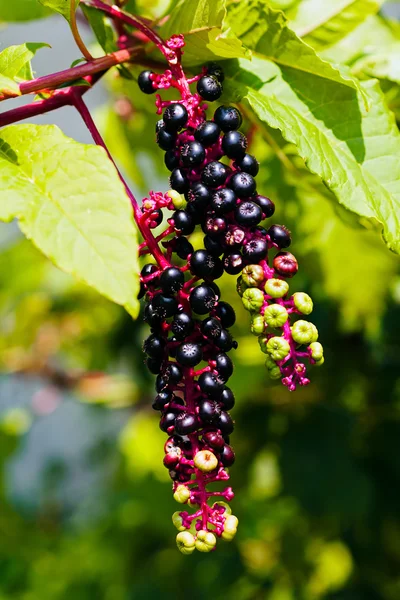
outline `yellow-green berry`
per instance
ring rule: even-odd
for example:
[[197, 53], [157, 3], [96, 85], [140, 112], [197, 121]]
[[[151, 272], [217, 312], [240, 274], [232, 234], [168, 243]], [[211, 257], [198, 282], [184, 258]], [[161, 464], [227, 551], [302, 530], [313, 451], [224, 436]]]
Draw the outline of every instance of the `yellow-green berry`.
[[276, 362], [268, 355], [267, 355], [265, 363], [266, 368], [269, 370], [276, 368]]
[[237, 531], [238, 524], [238, 520], [236, 516], [232, 515], [228, 515], [225, 520], [224, 523], [224, 529], [222, 534], [222, 538], [227, 541], [231, 541], [234, 537]]
[[215, 546], [217, 541], [215, 535], [211, 532], [205, 530], [201, 530], [197, 533], [195, 545], [197, 550], [201, 552], [210, 552]]
[[259, 315], [254, 315], [251, 320], [251, 332], [255, 335], [260, 335], [264, 332], [265, 326], [265, 324], [263, 316], [258, 314]]
[[237, 280], [236, 287], [237, 292], [241, 298], [243, 296], [244, 292], [247, 288], [248, 287], [243, 280], [243, 279], [240, 275]]
[[196, 468], [205, 473], [213, 471], [218, 465], [218, 460], [216, 456], [211, 452], [207, 450], [202, 450], [197, 452], [194, 458], [194, 464]]
[[273, 327], [282, 327], [288, 319], [288, 313], [285, 307], [278, 304], [270, 304], [266, 309], [264, 313], [264, 319], [268, 326]]
[[290, 350], [290, 346], [287, 340], [282, 337], [274, 336], [268, 340], [266, 348], [268, 353], [275, 361], [279, 361], [284, 359], [289, 354]]
[[183, 520], [181, 516], [179, 511], [177, 511], [173, 513], [172, 517], [172, 521], [174, 525], [178, 530], [179, 531], [183, 531], [187, 528], [184, 526], [183, 525]]
[[185, 208], [187, 204], [187, 203], [183, 195], [174, 190], [170, 190], [166, 193], [171, 199], [175, 209], [180, 210]]
[[263, 268], [259, 265], [248, 265], [243, 269], [242, 273], [242, 277], [245, 284], [249, 287], [258, 285], [263, 282], [264, 278], [264, 273]]
[[296, 292], [293, 296], [293, 301], [296, 308], [302, 313], [306, 315], [312, 314], [313, 306], [313, 302], [311, 298], [308, 294], [301, 292]]
[[318, 359], [315, 363], [315, 366], [321, 366], [323, 365], [325, 360], [323, 356], [319, 361]]
[[285, 296], [288, 292], [289, 286], [287, 282], [283, 280], [274, 278], [268, 280], [265, 284], [264, 289], [267, 294], [273, 298], [281, 298]]
[[226, 502], [222, 501], [217, 501], [219, 502], [215, 502], [212, 506], [212, 509], [214, 509], [219, 506], [223, 507], [225, 510], [225, 515], [230, 515], [232, 512], [231, 507]]
[[187, 502], [190, 497], [190, 491], [188, 487], [184, 485], [180, 484], [182, 485], [178, 485], [173, 495], [174, 499], [179, 503], [183, 504]]
[[313, 326], [310, 322], [303, 320], [299, 320], [292, 326], [291, 331], [293, 339], [295, 342], [302, 345], [311, 343], [314, 339], [314, 333]]
[[311, 341], [312, 342], [317, 342], [319, 334], [318, 335], [318, 331], [316, 327], [312, 322], [311, 325], [313, 333], [313, 337]]
[[258, 338], [259, 345], [261, 350], [264, 354], [266, 354], [268, 353], [267, 346], [269, 339], [267, 336], [261, 335]]
[[309, 348], [311, 352], [311, 356], [314, 360], [319, 361], [323, 358], [323, 346], [318, 342], [312, 342], [309, 346]]
[[196, 547], [196, 541], [193, 535], [189, 531], [185, 531], [177, 534], [176, 541], [178, 548], [182, 554], [189, 555], [193, 553]]
[[251, 288], [247, 288], [244, 292], [242, 297], [242, 301], [246, 310], [251, 311], [258, 311], [264, 303], [264, 295], [262, 291], [257, 288], [253, 287]]

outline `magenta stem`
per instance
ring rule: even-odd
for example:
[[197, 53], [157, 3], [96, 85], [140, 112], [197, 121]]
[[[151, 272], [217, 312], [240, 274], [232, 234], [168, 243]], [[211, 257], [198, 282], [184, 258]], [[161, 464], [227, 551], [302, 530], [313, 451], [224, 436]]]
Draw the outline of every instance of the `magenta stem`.
[[13, 109], [0, 114], [0, 127], [15, 123], [25, 119], [49, 112], [59, 108], [63, 106], [72, 105], [73, 101], [67, 91], [56, 95], [55, 95], [50, 98], [30, 103], [24, 106]]

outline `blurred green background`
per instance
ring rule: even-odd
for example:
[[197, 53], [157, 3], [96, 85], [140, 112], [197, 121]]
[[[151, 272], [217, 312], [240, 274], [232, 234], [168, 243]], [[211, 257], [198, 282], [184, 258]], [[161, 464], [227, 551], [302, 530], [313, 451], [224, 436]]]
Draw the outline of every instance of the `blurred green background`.
[[[231, 277], [222, 281], [223, 296], [237, 307], [239, 318], [233, 331], [240, 344], [235, 354], [236, 370], [231, 382], [236, 394], [234, 445], [238, 458], [230, 473], [237, 496], [231, 505], [240, 522], [239, 534], [231, 544], [220, 543], [216, 553], [183, 557], [176, 550], [171, 514], [176, 510], [166, 469], [162, 465], [164, 435], [158, 428], [158, 415], [151, 410], [153, 378], [144, 371], [141, 345], [147, 329], [141, 318], [136, 323], [121, 309], [58, 271], [18, 234], [13, 224], [0, 227], [0, 600], [142, 600], [153, 599], [316, 600], [398, 600], [400, 596], [400, 276], [399, 259], [386, 249], [377, 231], [336, 206], [329, 191], [305, 167], [279, 134], [247, 119], [245, 129], [252, 132], [252, 150], [262, 163], [257, 188], [277, 201], [275, 222], [288, 224], [293, 234], [293, 251], [301, 265], [291, 289], [309, 292], [316, 303], [313, 317], [325, 349], [325, 366], [311, 371], [312, 385], [292, 393], [268, 378], [256, 340], [251, 334]], [[114, 154], [142, 197], [150, 189], [166, 189], [168, 175], [152, 136], [155, 117], [151, 100], [138, 94], [136, 82], [109, 76], [107, 83], [108, 100], [95, 115]], [[398, 87], [384, 81], [389, 103], [397, 111]], [[9, 40], [26, 32], [13, 26], [6, 31]], [[60, 22], [54, 19], [41, 22], [42, 32], [53, 22], [53, 37]]]

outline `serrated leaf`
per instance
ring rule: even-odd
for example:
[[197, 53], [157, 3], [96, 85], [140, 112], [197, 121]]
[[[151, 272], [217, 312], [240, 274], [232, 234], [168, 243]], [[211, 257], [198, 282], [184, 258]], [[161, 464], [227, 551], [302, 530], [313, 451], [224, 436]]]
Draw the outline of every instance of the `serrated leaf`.
[[5, 48], [0, 54], [0, 73], [4, 76], [8, 77], [12, 79], [30, 80], [33, 76], [30, 62], [39, 48], [50, 47], [48, 43], [25, 43], [20, 45], [15, 45]]
[[52, 12], [39, 4], [38, 0], [0, 0], [0, 21], [9, 22], [27, 21], [41, 18], [49, 16]]
[[76, 10], [77, 6], [78, 6], [79, 0], [39, 0], [40, 3], [46, 7], [60, 14], [69, 22], [71, 18], [71, 11]]
[[97, 40], [105, 53], [110, 53], [116, 50], [117, 47], [114, 30], [111, 25], [110, 21], [105, 14], [94, 8], [81, 4], [82, 10], [88, 20]]
[[296, 146], [299, 154], [312, 172], [318, 174], [346, 208], [362, 216], [376, 219], [383, 225], [385, 241], [392, 250], [400, 253], [400, 135], [393, 116], [386, 106], [382, 92], [377, 82], [366, 82], [363, 86], [370, 100], [370, 111], [366, 110], [359, 94], [351, 88], [309, 73], [296, 71], [292, 66], [286, 67], [255, 56], [251, 62], [242, 59], [228, 70], [225, 85], [226, 92], [230, 99], [247, 101], [261, 120], [281, 131], [284, 138]]
[[19, 85], [12, 79], [8, 77], [4, 76], [0, 74], [0, 100], [10, 97], [15, 97], [20, 95]]
[[384, 0], [331, 0], [325, 3], [318, 0], [302, 0], [290, 15], [290, 27], [301, 37], [317, 51], [336, 43], [363, 22], [370, 15], [377, 14]]
[[65, 136], [56, 126], [14, 125], [1, 130], [0, 155], [0, 219], [6, 221], [17, 218], [22, 232], [47, 256], [60, 268], [82, 280], [113, 301], [124, 306], [133, 316], [137, 316], [138, 308], [137, 294], [139, 285], [137, 255], [138, 249], [136, 229], [132, 215], [131, 205], [116, 171], [103, 149], [95, 146], [80, 144]]

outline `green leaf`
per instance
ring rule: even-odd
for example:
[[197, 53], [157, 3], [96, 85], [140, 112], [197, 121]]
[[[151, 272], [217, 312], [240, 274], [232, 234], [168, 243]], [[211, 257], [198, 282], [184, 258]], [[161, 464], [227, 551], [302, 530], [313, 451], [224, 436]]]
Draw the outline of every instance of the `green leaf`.
[[400, 253], [400, 135], [393, 116], [386, 106], [382, 92], [377, 82], [367, 82], [362, 85], [370, 100], [370, 111], [365, 110], [360, 94], [351, 88], [328, 79], [255, 56], [251, 62], [243, 59], [226, 70], [225, 90], [230, 100], [246, 100], [262, 121], [281, 131], [284, 138], [293, 143], [311, 171], [319, 175], [336, 196], [339, 202], [348, 209], [364, 217], [375, 218], [383, 225], [385, 241], [392, 250]]
[[11, 97], [15, 97], [20, 95], [20, 91], [18, 85], [14, 80], [0, 74], [0, 100]]
[[293, 12], [293, 17], [290, 22], [290, 27], [312, 47], [319, 50], [336, 43], [363, 22], [370, 15], [377, 14], [384, 0], [330, 0], [330, 2], [322, 2], [318, 0], [302, 0]]
[[25, 44], [11, 46], [4, 49], [0, 54], [0, 73], [4, 76], [14, 79], [29, 80], [33, 78], [32, 70], [30, 62], [38, 49], [45, 47], [51, 47], [45, 43], [23, 43]]
[[0, 0], [0, 21], [9, 22], [27, 21], [42, 18], [50, 15], [51, 13], [49, 10], [39, 4], [38, 0]]
[[139, 285], [137, 255], [138, 249], [137, 236], [130, 203], [116, 171], [103, 149], [95, 146], [80, 144], [67, 137], [55, 126], [15, 125], [1, 130], [0, 155], [0, 218], [7, 222], [17, 217], [22, 232], [47, 256], [60, 268], [82, 280], [113, 301], [124, 306], [135, 317], [138, 312], [137, 294]]
[[185, 45], [183, 59], [185, 65], [197, 65], [215, 59], [224, 59], [244, 57], [249, 55], [242, 43], [225, 22], [226, 12], [226, 0], [179, 0], [172, 11], [167, 21], [161, 29], [161, 37], [167, 38], [174, 34], [181, 33], [185, 35]]
[[358, 76], [364, 76], [381, 79], [386, 79], [400, 84], [400, 42], [396, 42], [386, 51], [379, 51], [375, 54], [370, 54], [356, 62], [353, 66], [352, 71]]
[[116, 50], [117, 46], [114, 31], [108, 18], [105, 14], [94, 8], [81, 4], [82, 10], [88, 20], [99, 43], [105, 53], [110, 53]]
[[76, 9], [80, 0], [38, 0], [43, 5], [60, 14], [69, 22], [71, 18], [71, 11]]

